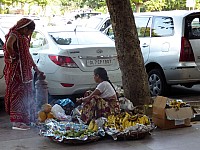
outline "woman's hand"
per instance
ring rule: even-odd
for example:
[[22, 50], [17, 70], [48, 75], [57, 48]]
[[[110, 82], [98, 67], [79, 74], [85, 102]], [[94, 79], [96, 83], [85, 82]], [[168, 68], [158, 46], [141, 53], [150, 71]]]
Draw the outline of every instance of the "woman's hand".
[[82, 103], [82, 99], [84, 98], [76, 98], [76, 103], [81, 104]]
[[38, 75], [42, 73], [44, 74], [44, 72], [41, 72], [36, 65], [34, 66], [33, 67], [34, 70]]
[[78, 103], [84, 103], [89, 101], [91, 99], [89, 97], [86, 97], [82, 98], [77, 98], [76, 101]]

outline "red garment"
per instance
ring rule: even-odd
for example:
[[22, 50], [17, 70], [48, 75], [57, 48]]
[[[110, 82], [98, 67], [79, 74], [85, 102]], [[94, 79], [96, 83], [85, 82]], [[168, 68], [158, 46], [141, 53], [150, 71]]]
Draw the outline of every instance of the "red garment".
[[[6, 92], [4, 100], [5, 100], [5, 105], [6, 111], [10, 116], [11, 123], [12, 122], [18, 122], [29, 123], [35, 121], [35, 104], [32, 92], [32, 68], [34, 64], [33, 60], [31, 57], [29, 50], [30, 40], [29, 38], [22, 35], [18, 32], [18, 29], [25, 27], [27, 25], [32, 22], [32, 20], [24, 18], [19, 21], [18, 21], [16, 25], [10, 29], [9, 33], [6, 36], [6, 41], [4, 45], [4, 53], [5, 67], [4, 71], [6, 84]], [[10, 59], [10, 55], [6, 49], [6, 45], [8, 38], [11, 34], [15, 36], [17, 40], [14, 44], [13, 48], [16, 53], [17, 54], [16, 59], [15, 58], [11, 64], [9, 60]]]

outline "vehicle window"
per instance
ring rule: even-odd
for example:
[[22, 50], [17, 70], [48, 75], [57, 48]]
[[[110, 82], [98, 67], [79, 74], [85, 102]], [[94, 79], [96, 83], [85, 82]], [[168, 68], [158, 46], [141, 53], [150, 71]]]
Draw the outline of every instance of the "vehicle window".
[[150, 17], [135, 17], [136, 26], [138, 34], [138, 37], [149, 37], [150, 35], [150, 28], [151, 26], [149, 22], [150, 21]]
[[199, 39], [200, 37], [200, 17], [190, 16], [192, 17], [187, 17], [186, 20], [186, 26], [185, 31], [186, 31], [185, 35], [191, 39]]
[[153, 21], [152, 33], [152, 37], [159, 37], [172, 36], [174, 33], [174, 26], [173, 19], [170, 17], [155, 17]]
[[108, 28], [108, 32], [107, 30], [106, 35], [110, 38], [114, 40], [114, 32], [111, 26]]
[[47, 41], [43, 34], [39, 33], [38, 31], [34, 31], [32, 35], [30, 44], [30, 48], [38, 48], [38, 49], [42, 48], [42, 47], [47, 45]]
[[50, 35], [53, 40], [59, 45], [80, 45], [97, 44], [110, 43], [110, 41], [113, 45], [112, 41], [113, 42], [112, 40], [100, 32], [49, 32]]
[[[136, 26], [138, 34], [138, 37], [150, 37], [150, 25], [151, 27], [150, 20], [152, 18], [146, 17], [137, 17], [136, 19], [135, 17]], [[107, 32], [105, 32], [107, 36], [111, 38], [112, 39], [114, 39], [114, 33], [112, 28], [111, 26], [109, 27], [108, 28]]]
[[0, 50], [4, 49], [3, 48], [4, 43], [3, 42], [0, 38]]
[[53, 32], [53, 33], [51, 32], [49, 33], [52, 39], [59, 45], [77, 45], [78, 43], [75, 32]]
[[108, 19], [102, 26], [100, 30], [100, 31], [104, 31], [111, 23], [110, 19]]
[[80, 14], [80, 18], [84, 19], [84, 18], [88, 19], [93, 16], [102, 14], [100, 13], [91, 13], [93, 12], [89, 13], [85, 12], [87, 13], [82, 13]]
[[104, 18], [97, 17], [99, 18], [95, 17], [90, 17], [92, 18], [88, 19], [87, 23], [84, 25], [89, 28], [93, 28], [96, 29], [103, 19]]

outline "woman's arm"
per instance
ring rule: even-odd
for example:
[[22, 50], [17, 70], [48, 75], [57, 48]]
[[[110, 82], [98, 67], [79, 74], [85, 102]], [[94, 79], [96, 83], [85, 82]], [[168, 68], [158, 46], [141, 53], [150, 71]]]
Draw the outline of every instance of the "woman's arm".
[[97, 89], [96, 89], [88, 96], [80, 99], [77, 101], [86, 102], [87, 102], [92, 99], [93, 96], [97, 95], [101, 95], [101, 92]]
[[15, 40], [16, 42], [16, 37], [15, 36], [11, 34], [8, 38], [7, 42], [6, 43], [6, 48], [11, 58], [14, 59], [16, 58], [16, 52], [15, 52], [13, 47]]
[[[38, 74], [42, 73], [44, 73], [40, 71], [34, 61], [32, 56], [30, 52], [30, 49], [28, 54], [32, 63], [31, 63], [34, 71]], [[31, 45], [30, 44], [32, 33], [30, 35], [29, 34], [27, 38], [29, 43], [27, 44]], [[30, 47], [30, 46], [29, 45], [29, 47]]]

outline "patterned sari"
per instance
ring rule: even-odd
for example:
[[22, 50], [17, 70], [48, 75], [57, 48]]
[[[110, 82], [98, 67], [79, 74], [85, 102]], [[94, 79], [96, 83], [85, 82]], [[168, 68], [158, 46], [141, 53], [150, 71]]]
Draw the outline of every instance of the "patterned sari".
[[107, 117], [112, 114], [119, 114], [120, 112], [119, 104], [118, 100], [114, 99], [104, 99], [98, 96], [94, 96], [89, 102], [84, 103], [81, 115], [81, 118], [84, 122], [89, 123], [92, 119], [96, 119], [100, 117]]
[[[17, 29], [24, 27], [29, 24], [32, 20], [24, 18], [19, 21], [18, 21], [16, 25], [10, 29], [9, 33], [6, 36], [6, 41], [4, 45], [4, 55], [5, 67], [4, 71], [6, 86], [6, 92], [4, 100], [5, 100], [5, 108], [6, 112], [10, 115], [10, 121], [13, 122], [20, 122], [30, 124], [28, 123], [35, 122], [35, 104], [32, 91], [32, 68], [34, 64], [33, 60], [31, 57], [29, 50], [30, 39], [19, 33]], [[16, 59], [14, 59], [11, 64], [10, 59], [11, 59], [7, 49], [6, 48], [6, 44], [8, 39], [11, 34], [15, 36], [17, 40], [16, 41], [13, 46], [14, 51], [17, 54]]]

